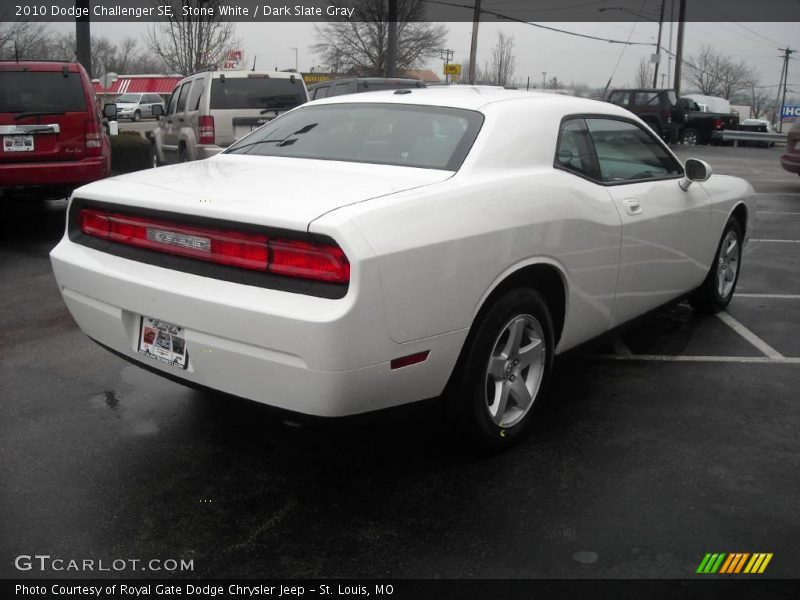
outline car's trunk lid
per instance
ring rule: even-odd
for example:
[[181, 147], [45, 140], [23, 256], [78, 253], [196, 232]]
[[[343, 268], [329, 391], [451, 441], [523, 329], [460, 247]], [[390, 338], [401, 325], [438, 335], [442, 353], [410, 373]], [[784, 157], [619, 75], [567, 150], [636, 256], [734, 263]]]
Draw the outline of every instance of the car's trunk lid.
[[297, 231], [306, 230], [311, 221], [334, 209], [405, 190], [444, 181], [453, 175], [451, 171], [359, 163], [280, 157], [261, 157], [222, 154], [206, 160], [155, 169], [150, 169], [96, 182], [76, 191], [74, 196], [86, 199], [132, 205], [145, 208], [258, 224]]

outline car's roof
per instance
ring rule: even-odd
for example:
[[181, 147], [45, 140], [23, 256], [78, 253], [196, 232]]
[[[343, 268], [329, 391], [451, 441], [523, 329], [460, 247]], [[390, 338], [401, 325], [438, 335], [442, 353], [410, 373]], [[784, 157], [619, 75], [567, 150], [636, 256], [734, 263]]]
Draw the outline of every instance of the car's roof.
[[46, 72], [51, 71], [61, 71], [66, 67], [69, 72], [79, 72], [79, 64], [75, 62], [57, 61], [47, 61], [25, 60], [23, 61], [0, 61], [0, 70], [23, 71], [21, 70]]
[[199, 75], [209, 75], [213, 78], [218, 78], [223, 75], [227, 78], [237, 78], [260, 77], [279, 79], [289, 79], [293, 77], [299, 79], [303, 79], [300, 73], [281, 71], [265, 71], [259, 70], [255, 71], [247, 70], [217, 70], [215, 71], [202, 71], [186, 77], [186, 79]]
[[336, 96], [314, 101], [314, 105], [349, 103], [390, 103], [441, 106], [481, 111], [489, 105], [512, 101], [526, 101], [535, 102], [538, 108], [553, 108], [562, 107], [565, 114], [587, 112], [585, 113], [599, 112], [631, 116], [630, 112], [605, 102], [564, 95], [520, 90], [510, 90], [497, 87], [481, 86], [438, 86], [432, 87], [396, 90], [376, 91], [366, 94]]

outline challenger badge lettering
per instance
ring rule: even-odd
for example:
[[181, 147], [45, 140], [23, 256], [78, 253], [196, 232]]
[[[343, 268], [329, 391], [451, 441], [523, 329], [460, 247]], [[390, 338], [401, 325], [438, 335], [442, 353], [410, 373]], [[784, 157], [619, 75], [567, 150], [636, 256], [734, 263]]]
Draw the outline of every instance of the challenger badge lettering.
[[194, 249], [206, 252], [211, 252], [211, 244], [209, 238], [152, 228], [147, 228], [147, 238], [148, 240], [171, 245]]

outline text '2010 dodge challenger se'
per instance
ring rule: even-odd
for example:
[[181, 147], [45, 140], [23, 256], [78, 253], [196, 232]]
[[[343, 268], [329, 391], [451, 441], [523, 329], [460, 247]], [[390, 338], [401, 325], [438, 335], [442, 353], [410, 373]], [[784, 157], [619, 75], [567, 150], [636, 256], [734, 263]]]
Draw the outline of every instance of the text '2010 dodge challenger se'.
[[519, 439], [531, 426], [556, 355], [677, 298], [688, 297], [696, 309], [710, 312], [724, 309], [735, 291], [744, 244], [755, 216], [754, 192], [745, 180], [712, 174], [706, 162], [690, 159], [684, 165], [642, 121], [621, 107], [585, 99], [467, 86], [378, 92], [319, 100], [287, 112], [208, 160], [137, 172], [89, 184], [75, 191], [70, 200], [66, 235], [51, 254], [54, 273], [66, 304], [83, 332], [106, 347], [167, 376], [301, 413], [325, 416], [350, 415], [443, 395], [453, 423], [479, 445], [499, 449]]

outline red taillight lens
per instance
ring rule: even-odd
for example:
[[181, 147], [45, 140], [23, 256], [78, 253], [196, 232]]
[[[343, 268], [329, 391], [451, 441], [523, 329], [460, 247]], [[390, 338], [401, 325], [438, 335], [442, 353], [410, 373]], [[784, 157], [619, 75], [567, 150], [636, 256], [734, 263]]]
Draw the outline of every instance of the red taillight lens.
[[348, 283], [350, 270], [347, 258], [338, 246], [331, 244], [322, 244], [293, 240], [269, 239], [266, 235], [198, 226], [184, 225], [169, 221], [116, 213], [95, 209], [80, 209], [80, 228], [82, 233], [114, 242], [164, 253], [182, 256], [220, 264], [298, 278], [334, 283]]
[[713, 128], [718, 130], [723, 129], [723, 122], [721, 119], [718, 118], [713, 120]]
[[313, 244], [308, 242], [292, 240], [270, 240], [269, 246], [272, 252], [269, 268], [270, 272], [288, 276], [326, 281], [336, 283], [345, 283], [349, 281], [350, 269], [349, 263], [343, 252], [338, 246]]
[[215, 132], [214, 117], [209, 115], [199, 116], [198, 127], [199, 138], [198, 143], [203, 144], [215, 144]]
[[100, 156], [102, 152], [102, 134], [97, 122], [93, 119], [88, 119], [85, 123], [85, 146], [87, 156]]

